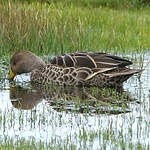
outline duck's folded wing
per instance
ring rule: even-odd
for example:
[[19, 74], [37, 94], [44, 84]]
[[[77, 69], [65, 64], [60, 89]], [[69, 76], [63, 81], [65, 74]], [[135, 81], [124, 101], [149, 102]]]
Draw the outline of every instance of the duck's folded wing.
[[111, 78], [125, 76], [129, 76], [129, 77], [135, 74], [144, 71], [141, 69], [131, 69], [124, 67], [120, 67], [104, 68], [100, 68], [102, 69], [97, 68], [91, 69], [92, 68], [82, 67], [80, 68], [74, 69], [74, 72], [76, 72], [76, 79], [78, 79], [86, 81], [97, 76], [98, 74], [102, 74], [100, 75]]
[[132, 62], [117, 56], [115, 56], [104, 53], [96, 52], [98, 53], [92, 52], [82, 52], [78, 53], [66, 54], [58, 56], [57, 56], [50, 60], [50, 63], [53, 64], [64, 67], [73, 67], [77, 68], [81, 67], [96, 68], [103, 68], [122, 67], [133, 64], [132, 63]]
[[102, 73], [105, 74], [105, 73], [114, 71], [116, 68], [117, 67], [107, 68], [100, 68], [102, 69], [97, 68], [91, 69], [92, 68], [82, 67], [78, 68], [74, 68], [71, 70], [71, 68], [72, 67], [68, 68], [64, 69], [64, 70], [64, 72], [66, 72], [65, 70], [70, 70], [68, 74], [66, 74], [64, 75], [70, 76], [77, 80], [84, 81], [88, 80], [94, 77], [98, 74]]

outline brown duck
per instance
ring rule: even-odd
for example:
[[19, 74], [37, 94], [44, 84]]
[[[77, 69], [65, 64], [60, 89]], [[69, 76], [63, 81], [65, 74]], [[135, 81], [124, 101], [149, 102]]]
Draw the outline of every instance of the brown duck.
[[125, 66], [127, 66], [132, 64], [132, 62], [125, 59], [123, 59], [117, 56], [113, 56], [105, 53], [95, 52], [81, 52], [69, 54], [65, 54], [60, 56], [57, 56], [50, 60], [50, 63], [46, 64], [42, 59], [31, 52], [27, 51], [20, 51], [15, 53], [12, 57], [10, 61], [10, 72], [9, 77], [11, 81], [13, 80], [15, 76], [24, 73], [32, 72], [31, 75], [31, 81], [36, 83], [45, 84], [57, 84], [61, 85], [82, 86], [86, 86], [109, 87], [118, 87], [122, 86], [123, 82], [125, 81], [133, 75], [142, 71], [143, 70], [135, 69], [130, 69]]

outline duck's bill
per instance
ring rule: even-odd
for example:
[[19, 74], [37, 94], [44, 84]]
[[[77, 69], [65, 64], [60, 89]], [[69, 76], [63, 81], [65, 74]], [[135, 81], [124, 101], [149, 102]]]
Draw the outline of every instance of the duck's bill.
[[9, 73], [9, 77], [8, 77], [10, 81], [14, 81], [13, 80], [16, 75], [11, 69], [10, 67]]

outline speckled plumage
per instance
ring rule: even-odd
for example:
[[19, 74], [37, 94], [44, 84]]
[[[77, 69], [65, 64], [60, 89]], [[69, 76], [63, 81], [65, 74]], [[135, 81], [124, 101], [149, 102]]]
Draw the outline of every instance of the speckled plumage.
[[132, 62], [121, 58], [116, 56], [114, 56], [104, 53], [73, 53], [71, 54], [67, 54], [59, 56], [57, 56], [50, 60], [50, 63], [39, 69], [36, 69], [32, 71], [31, 77], [31, 81], [42, 84], [48, 83], [49, 84], [69, 85], [74, 86], [88, 86], [107, 87], [115, 87], [122, 86], [123, 82], [125, 81], [134, 74], [139, 72], [143, 70], [131, 69], [130, 69], [125, 66], [132, 64]]

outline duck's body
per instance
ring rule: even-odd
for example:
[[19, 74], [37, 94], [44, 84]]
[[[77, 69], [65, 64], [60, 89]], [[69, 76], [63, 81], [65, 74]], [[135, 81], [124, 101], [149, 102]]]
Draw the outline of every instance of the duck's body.
[[51, 59], [49, 64], [45, 64], [39, 57], [28, 51], [21, 51], [14, 54], [14, 55], [11, 60], [11, 68], [13, 75], [10, 75], [10, 78], [14, 78], [15, 75], [27, 72], [32, 72], [31, 75], [31, 81], [34, 82], [42, 84], [57, 84], [61, 85], [82, 86], [86, 86], [109, 87], [115, 87], [122, 86], [123, 82], [125, 81], [134, 74], [142, 71], [143, 70], [134, 69], [130, 69], [125, 66], [127, 66], [132, 64], [132, 62], [122, 58], [104, 53], [83, 53], [85, 52], [80, 53], [64, 54], [66, 55], [57, 56], [52, 59]]

